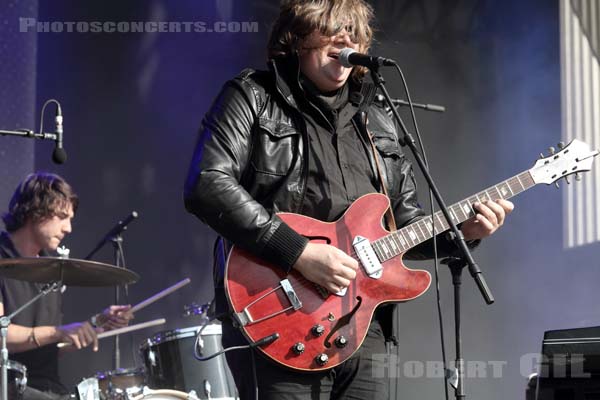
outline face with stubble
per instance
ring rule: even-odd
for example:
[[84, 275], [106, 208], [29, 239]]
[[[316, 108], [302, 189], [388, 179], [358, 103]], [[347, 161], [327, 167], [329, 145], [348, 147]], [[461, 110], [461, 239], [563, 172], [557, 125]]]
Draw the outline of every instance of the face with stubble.
[[55, 212], [53, 216], [45, 218], [36, 222], [31, 222], [31, 239], [37, 247], [45, 250], [52, 251], [56, 250], [64, 237], [71, 232], [71, 221], [74, 216], [73, 208], [71, 204], [68, 204], [59, 211]]

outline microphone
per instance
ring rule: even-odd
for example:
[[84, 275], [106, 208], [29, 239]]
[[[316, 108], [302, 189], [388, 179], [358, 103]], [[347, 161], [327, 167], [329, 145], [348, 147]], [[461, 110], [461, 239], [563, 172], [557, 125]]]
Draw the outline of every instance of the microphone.
[[62, 164], [66, 161], [67, 157], [66, 152], [63, 147], [63, 120], [62, 111], [60, 106], [57, 102], [57, 108], [55, 120], [56, 127], [56, 131], [55, 148], [52, 155], [52, 159], [54, 163], [58, 164]]
[[338, 59], [343, 66], [349, 68], [355, 66], [364, 66], [368, 68], [376, 68], [380, 66], [392, 66], [396, 64], [394, 60], [381, 57], [372, 56], [356, 52], [356, 51], [350, 48], [343, 48], [339, 54]]

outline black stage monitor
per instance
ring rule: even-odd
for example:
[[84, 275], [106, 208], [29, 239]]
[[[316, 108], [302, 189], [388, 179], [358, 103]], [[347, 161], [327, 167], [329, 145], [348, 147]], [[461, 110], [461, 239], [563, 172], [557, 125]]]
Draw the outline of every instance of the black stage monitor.
[[538, 378], [536, 400], [600, 400], [600, 327], [581, 328], [547, 331], [545, 333], [542, 348], [542, 358]]

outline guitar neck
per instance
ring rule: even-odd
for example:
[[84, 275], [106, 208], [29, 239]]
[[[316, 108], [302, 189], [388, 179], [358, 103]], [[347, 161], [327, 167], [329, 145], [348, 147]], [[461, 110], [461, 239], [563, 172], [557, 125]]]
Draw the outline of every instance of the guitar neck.
[[[399, 230], [372, 242], [374, 250], [381, 261], [385, 261], [403, 253], [438, 234], [447, 231], [450, 227], [441, 211], [437, 211], [433, 216], [426, 217]], [[508, 199], [536, 185], [529, 170], [527, 170], [459, 202], [448, 207], [449, 213], [454, 223], [458, 224], [465, 221], [474, 216], [477, 212], [472, 208], [474, 203], [490, 200]]]

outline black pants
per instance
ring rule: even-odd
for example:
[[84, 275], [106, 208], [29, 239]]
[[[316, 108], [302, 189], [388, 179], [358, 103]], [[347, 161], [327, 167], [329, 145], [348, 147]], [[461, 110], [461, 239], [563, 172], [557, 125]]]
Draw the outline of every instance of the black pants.
[[[350, 359], [336, 367], [326, 371], [308, 373], [291, 370], [270, 361], [255, 351], [253, 357], [249, 350], [234, 351], [227, 353], [227, 360], [237, 386], [241, 400], [255, 400], [255, 392], [252, 368], [252, 357], [254, 360], [257, 377], [259, 399], [288, 400], [363, 399], [385, 400], [389, 399], [387, 379], [372, 371], [380, 371], [385, 368], [382, 355], [386, 353], [385, 339], [379, 322], [374, 321], [369, 328], [367, 335], [361, 347]], [[240, 331], [228, 322], [223, 322], [223, 347], [227, 347], [247, 343]]]

